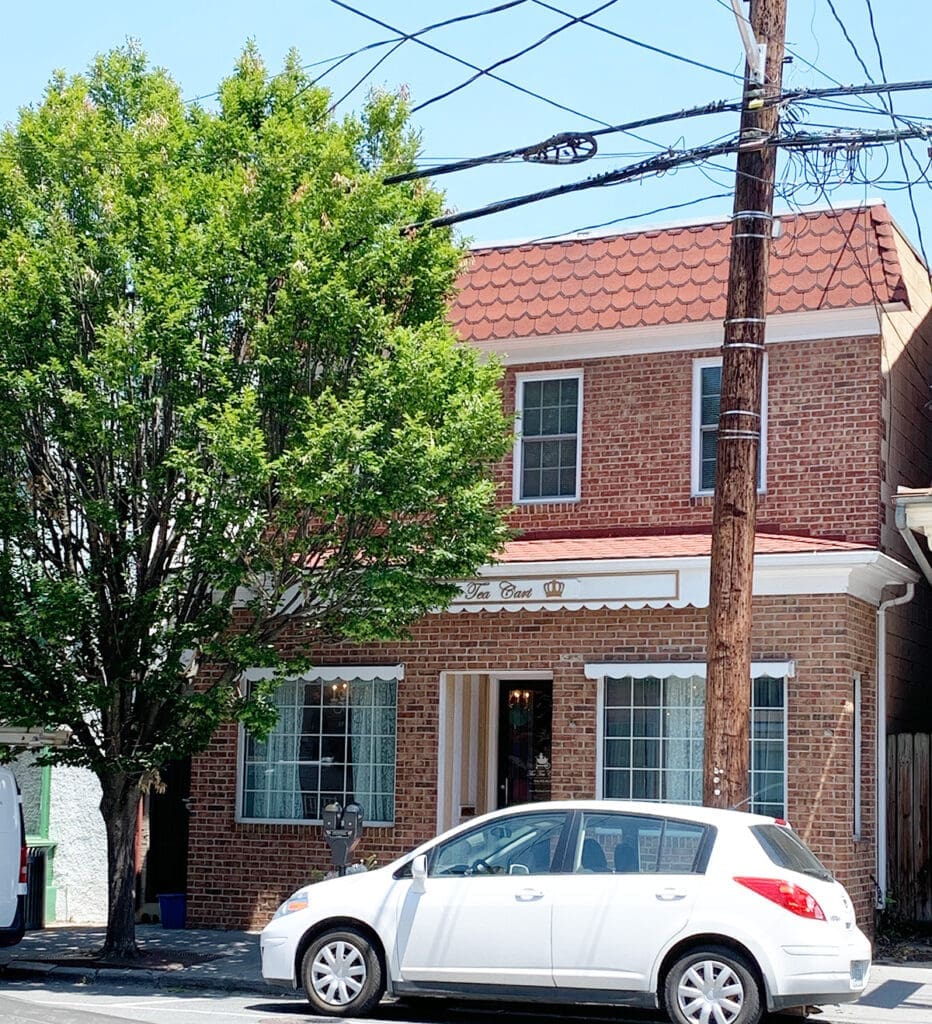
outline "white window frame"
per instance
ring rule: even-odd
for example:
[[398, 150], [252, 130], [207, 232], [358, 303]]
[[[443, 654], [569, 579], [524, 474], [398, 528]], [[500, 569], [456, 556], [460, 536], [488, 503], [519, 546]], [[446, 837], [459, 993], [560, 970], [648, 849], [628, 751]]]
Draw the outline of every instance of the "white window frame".
[[[647, 663], [612, 664], [602, 663], [586, 664], [584, 668], [586, 677], [597, 681], [596, 726], [596, 769], [595, 792], [597, 798], [604, 798], [605, 686], [607, 678], [631, 677], [637, 679], [652, 677], [665, 678], [671, 676], [683, 677], [700, 676], [705, 682], [707, 674], [706, 662], [682, 663]], [[795, 677], [795, 665], [793, 661], [777, 662], [752, 662], [749, 680], [749, 688], [755, 678], [766, 676], [784, 679], [783, 762], [783, 799], [784, 817], [788, 812], [788, 752], [789, 680]], [[749, 765], [749, 783], [752, 765], [752, 761]]]
[[[362, 680], [368, 681], [379, 679], [396, 681], [395, 718], [395, 807], [397, 812], [398, 725], [399, 685], [404, 677], [404, 665], [397, 664], [384, 666], [356, 666], [322, 667], [287, 676], [287, 681], [319, 681], [323, 683], [335, 683]], [[238, 727], [237, 745], [236, 787], [234, 821], [238, 824], [279, 824], [297, 827], [319, 827], [323, 820], [319, 818], [264, 818], [243, 816], [246, 741], [246, 728], [241, 722]], [[273, 669], [253, 668], [245, 671], [240, 680], [240, 692], [246, 694], [250, 682], [274, 677], [275, 673]], [[380, 827], [393, 827], [394, 821], [365, 821], [363, 826]]]
[[[701, 487], [701, 472], [702, 432], [701, 415], [702, 393], [702, 370], [710, 366], [722, 366], [722, 357], [694, 358], [692, 372], [691, 450], [691, 496], [696, 497], [712, 496], [714, 488], [705, 489]], [[764, 358], [762, 380], [761, 406], [760, 473], [757, 490], [758, 494], [766, 493], [768, 418], [768, 360], [766, 352]]]
[[[515, 375], [515, 411], [518, 422], [518, 428], [515, 439], [513, 465], [513, 503], [521, 505], [563, 503], [574, 502], [580, 500], [581, 488], [580, 482], [581, 472], [583, 406], [583, 370], [521, 372]], [[523, 412], [524, 384], [529, 381], [563, 380], [576, 379], [578, 384], [576, 439], [575, 493], [571, 496], [545, 496], [525, 498], [522, 494], [524, 439], [520, 429]]]

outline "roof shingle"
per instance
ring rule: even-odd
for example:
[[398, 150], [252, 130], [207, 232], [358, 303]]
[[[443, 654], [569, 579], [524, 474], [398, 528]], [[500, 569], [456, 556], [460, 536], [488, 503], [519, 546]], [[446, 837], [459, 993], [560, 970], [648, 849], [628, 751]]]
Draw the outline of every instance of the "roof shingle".
[[[462, 338], [475, 341], [723, 319], [725, 312], [730, 226], [727, 221], [589, 239], [583, 238], [475, 249], [459, 282], [461, 290], [450, 312]], [[858, 208], [804, 213], [780, 217], [782, 231], [772, 244], [768, 314], [823, 310], [906, 301], [907, 294], [895, 242], [895, 230], [888, 210], [880, 204]]]

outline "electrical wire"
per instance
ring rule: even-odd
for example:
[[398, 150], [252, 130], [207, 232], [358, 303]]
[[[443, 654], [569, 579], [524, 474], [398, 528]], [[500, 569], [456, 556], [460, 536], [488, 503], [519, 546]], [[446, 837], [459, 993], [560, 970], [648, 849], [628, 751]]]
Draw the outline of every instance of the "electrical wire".
[[568, 15], [569, 20], [526, 47], [486, 67], [457, 85], [422, 102], [411, 109], [413, 114], [431, 105], [456, 93], [490, 72], [523, 56], [542, 45], [569, 28], [577, 24], [585, 18], [596, 14], [615, 4], [619, 0], [606, 0], [596, 8], [584, 15], [575, 17]]
[[560, 238], [570, 234], [580, 234], [585, 232], [594, 231], [622, 223], [655, 216], [676, 210], [701, 204], [718, 199], [731, 197], [732, 192], [728, 191], [708, 195], [679, 203], [671, 204], [635, 214], [623, 216], [599, 223], [577, 228], [569, 232], [562, 232], [530, 239], [530, 244], [534, 244]]
[[477, 209], [445, 215], [409, 225], [403, 230], [408, 231], [426, 227], [443, 227], [529, 204], [540, 200], [656, 174], [678, 167], [697, 163], [717, 156], [736, 153], [749, 147], [786, 148], [805, 150], [815, 149], [828, 143], [840, 146], [871, 146], [918, 136], [932, 137], [932, 125], [885, 132], [837, 132], [829, 136], [801, 133], [750, 142], [739, 137], [726, 141], [681, 152], [668, 151], [630, 166], [591, 177], [578, 182], [558, 186], [533, 193], [498, 201]]
[[[564, 133], [544, 141], [491, 154], [455, 160], [433, 166], [429, 169], [420, 169], [385, 178], [385, 183], [392, 184], [429, 176], [434, 177], [493, 163], [497, 163], [539, 152], [543, 148], [571, 133]], [[828, 97], [883, 92], [914, 91], [932, 88], [932, 80], [917, 80], [903, 83], [890, 83], [794, 90], [764, 100], [765, 105], [784, 105]], [[594, 139], [613, 133], [632, 134], [632, 129], [713, 114], [738, 111], [743, 107], [743, 99], [714, 101], [700, 106], [579, 133]], [[874, 113], [887, 115], [885, 111], [871, 108]]]
[[[593, 14], [583, 15], [580, 20], [589, 27], [635, 46], [686, 64], [740, 81], [744, 78], [741, 75], [718, 68], [627, 36], [606, 27], [586, 20]], [[568, 12], [542, 0], [532, 0], [536, 5], [566, 17], [573, 17]]]
[[[329, 0], [329, 2], [395, 33], [397, 37], [403, 37], [404, 41], [410, 40], [438, 54], [478, 72], [483, 72], [482, 68], [470, 62], [419, 38], [417, 33], [405, 33], [396, 27], [350, 5], [342, 0]], [[608, 123], [596, 117], [581, 112], [489, 71], [488, 77], [515, 90], [563, 111], [607, 127]]]

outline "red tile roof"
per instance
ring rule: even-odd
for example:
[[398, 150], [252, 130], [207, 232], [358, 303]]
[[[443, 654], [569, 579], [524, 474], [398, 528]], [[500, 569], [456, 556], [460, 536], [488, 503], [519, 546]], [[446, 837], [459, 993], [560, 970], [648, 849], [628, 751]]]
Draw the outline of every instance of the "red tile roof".
[[[693, 533], [689, 534], [662, 534], [599, 538], [565, 538], [510, 541], [506, 544], [501, 555], [501, 563], [510, 563], [641, 558], [697, 557], [710, 556], [711, 538], [710, 534]], [[755, 554], [798, 554], [870, 550], [865, 544], [804, 536], [758, 533], [755, 538]]]
[[[460, 292], [452, 308], [452, 318], [463, 338], [475, 341], [715, 320], [724, 318], [731, 224], [723, 222], [667, 228], [613, 236], [509, 245], [475, 250], [459, 282]], [[906, 290], [895, 244], [895, 229], [887, 208], [879, 204], [858, 208], [780, 216], [782, 234], [772, 243], [769, 313], [788, 313], [861, 306], [907, 300]]]

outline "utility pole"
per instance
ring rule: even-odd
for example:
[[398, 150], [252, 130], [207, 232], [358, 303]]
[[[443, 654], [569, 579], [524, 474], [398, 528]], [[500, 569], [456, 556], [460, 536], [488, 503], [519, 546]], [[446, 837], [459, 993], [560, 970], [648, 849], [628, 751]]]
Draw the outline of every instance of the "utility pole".
[[717, 807], [747, 806], [749, 795], [749, 738], [753, 559], [757, 505], [757, 476], [760, 445], [766, 308], [776, 157], [776, 149], [759, 145], [777, 132], [780, 106], [763, 106], [762, 98], [781, 94], [787, 0], [751, 0], [749, 25], [737, 0], [732, 1], [748, 55], [741, 123], [742, 148], [738, 154], [723, 351], [721, 397], [713, 510], [704, 743], [703, 803]]

